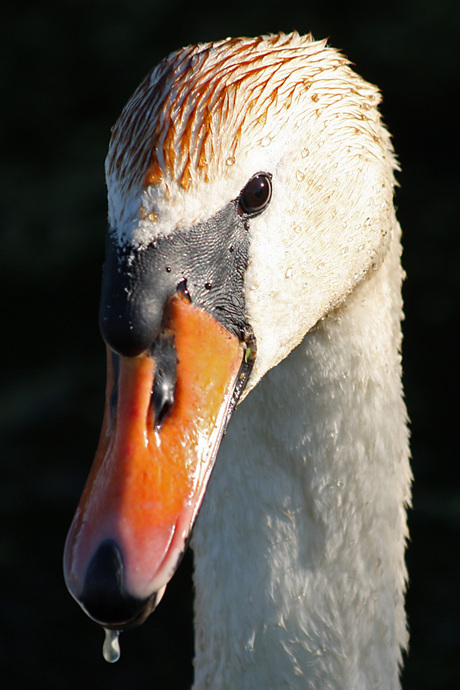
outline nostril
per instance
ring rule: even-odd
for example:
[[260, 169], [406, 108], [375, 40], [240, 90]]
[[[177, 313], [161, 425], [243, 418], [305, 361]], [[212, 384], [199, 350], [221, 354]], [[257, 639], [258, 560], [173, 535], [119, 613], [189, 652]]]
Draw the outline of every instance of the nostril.
[[152, 350], [152, 354], [155, 361], [155, 377], [152, 392], [152, 404], [155, 421], [155, 425], [158, 429], [163, 422], [165, 417], [174, 404], [176, 384], [177, 380], [177, 356], [175, 347], [174, 336], [167, 332], [163, 332], [158, 338]]
[[172, 407], [174, 403], [174, 390], [170, 381], [168, 381], [164, 371], [161, 368], [157, 373], [152, 393], [152, 402], [155, 418], [155, 425], [158, 429], [160, 427], [165, 417]]

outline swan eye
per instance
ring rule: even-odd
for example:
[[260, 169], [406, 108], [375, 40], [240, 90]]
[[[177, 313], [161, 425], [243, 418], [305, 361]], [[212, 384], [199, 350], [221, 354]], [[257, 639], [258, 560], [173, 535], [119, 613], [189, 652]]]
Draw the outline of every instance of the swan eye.
[[241, 192], [239, 199], [240, 210], [245, 214], [253, 216], [259, 214], [267, 207], [271, 200], [272, 190], [271, 175], [264, 173], [258, 173], [252, 177]]

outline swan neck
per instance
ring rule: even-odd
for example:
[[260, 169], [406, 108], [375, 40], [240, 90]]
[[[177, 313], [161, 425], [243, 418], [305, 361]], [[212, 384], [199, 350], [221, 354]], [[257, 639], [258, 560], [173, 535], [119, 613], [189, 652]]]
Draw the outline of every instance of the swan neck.
[[407, 534], [405, 512], [410, 490], [406, 413], [402, 396], [400, 362], [401, 279], [399, 234], [397, 227], [393, 244], [384, 263], [364, 281], [339, 308], [319, 322], [285, 360], [266, 375], [235, 414], [223, 444], [194, 535], [196, 603], [196, 688], [218, 687], [340, 688], [347, 690], [399, 688], [401, 651], [407, 644], [404, 598], [406, 575], [404, 548]]

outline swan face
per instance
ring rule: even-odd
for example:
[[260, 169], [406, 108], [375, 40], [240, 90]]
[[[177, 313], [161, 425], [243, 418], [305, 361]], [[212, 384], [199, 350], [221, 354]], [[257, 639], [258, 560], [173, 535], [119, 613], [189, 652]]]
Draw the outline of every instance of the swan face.
[[[251, 222], [251, 236], [246, 284], [246, 299], [248, 320], [254, 330], [258, 345], [256, 363], [246, 392], [270, 369], [284, 359], [318, 321], [339, 305], [372, 268], [377, 268], [385, 254], [390, 240], [387, 231], [392, 204], [391, 176], [383, 180], [380, 166], [362, 151], [352, 153], [342, 141], [341, 149], [327, 140], [315, 150], [315, 134], [306, 137], [301, 132], [295, 147], [289, 130], [280, 132], [282, 152], [278, 159], [264, 167], [272, 173], [273, 194], [269, 209]], [[361, 164], [361, 170], [357, 165], [357, 158]], [[315, 161], [311, 168], [309, 159]]]
[[[92, 617], [108, 627], [121, 628], [143, 620], [155, 606], [178, 563], [198, 511], [227, 421], [245, 387], [245, 394], [298, 344], [307, 331], [339, 304], [381, 261], [391, 241], [387, 231], [392, 210], [393, 162], [386, 132], [378, 119], [378, 91], [354, 74], [340, 54], [308, 36], [281, 35], [255, 39], [238, 39], [190, 47], [169, 56], [139, 86], [114, 127], [106, 164], [109, 228], [101, 310], [101, 328], [108, 347], [108, 378], [106, 416], [96, 460], [68, 537], [65, 558], [66, 581], [72, 594]], [[261, 208], [251, 209], [244, 202], [246, 186], [258, 175], [270, 189]]]
[[271, 175], [273, 194], [265, 211], [248, 220], [249, 258], [245, 280], [246, 313], [257, 340], [257, 357], [246, 392], [289, 353], [317, 321], [338, 306], [371, 269], [378, 267], [391, 241], [389, 217], [393, 212], [393, 161], [386, 131], [381, 123], [377, 109], [380, 98], [376, 89], [354, 74], [343, 57], [323, 43], [293, 34], [253, 40], [246, 39], [192, 47], [169, 57], [141, 84], [115, 127], [106, 166], [109, 202], [109, 225], [116, 230], [119, 242], [142, 248], [155, 238], [209, 219], [240, 195], [250, 178], [260, 172]]

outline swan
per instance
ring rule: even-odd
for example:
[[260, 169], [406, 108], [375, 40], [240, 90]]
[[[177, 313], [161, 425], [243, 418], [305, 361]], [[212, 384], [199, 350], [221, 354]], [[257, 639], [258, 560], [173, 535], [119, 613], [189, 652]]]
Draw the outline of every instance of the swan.
[[326, 42], [292, 33], [191, 45], [170, 55], [149, 73], [127, 104], [114, 128], [106, 162], [109, 224], [99, 323], [107, 348], [106, 408], [98, 450], [65, 544], [64, 569], [67, 588], [88, 615], [105, 628], [113, 648], [119, 631], [142, 622], [156, 607], [179, 562], [196, 520], [192, 543], [195, 555], [195, 688], [365, 690], [398, 688], [402, 655], [408, 642], [404, 603], [407, 576], [404, 558], [411, 479], [406, 413], [401, 382], [401, 241], [393, 203], [395, 159], [388, 133], [378, 114], [379, 91], [352, 71], [345, 57]]

